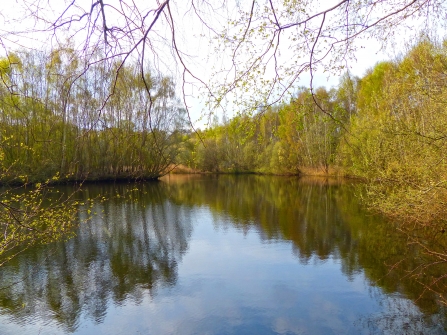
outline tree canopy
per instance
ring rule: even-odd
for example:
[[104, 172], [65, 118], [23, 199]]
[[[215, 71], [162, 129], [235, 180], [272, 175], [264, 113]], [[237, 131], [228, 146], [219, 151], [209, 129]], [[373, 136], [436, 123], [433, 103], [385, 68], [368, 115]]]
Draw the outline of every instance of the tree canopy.
[[[385, 0], [299, 1], [294, 0], [282, 1], [273, 0], [263, 1], [173, 1], [85, 0], [55, 1], [50, 0], [45, 3], [35, 0], [30, 1], [18, 0], [12, 10], [0, 18], [3, 29], [0, 33], [0, 43], [8, 56], [11, 46], [29, 45], [29, 39], [38, 39], [54, 47], [69, 39], [82, 60], [83, 70], [70, 80], [76, 80], [94, 64], [102, 63], [117, 75], [123, 66], [112, 68], [110, 64], [133, 62], [140, 66], [140, 75], [144, 81], [144, 68], [149, 63], [160, 71], [173, 71], [179, 79], [183, 95], [183, 102], [188, 111], [191, 95], [200, 92], [205, 96], [209, 111], [234, 102], [245, 109], [254, 110], [279, 101], [289, 92], [294, 90], [300, 77], [305, 73], [310, 73], [310, 87], [313, 92], [313, 78], [316, 70], [330, 74], [345, 69], [355, 58], [355, 51], [374, 39], [384, 43], [392, 43], [404, 33], [407, 38], [422, 31], [431, 32], [444, 24], [447, 11], [447, 4], [441, 0]], [[113, 85], [109, 93], [115, 93]]]

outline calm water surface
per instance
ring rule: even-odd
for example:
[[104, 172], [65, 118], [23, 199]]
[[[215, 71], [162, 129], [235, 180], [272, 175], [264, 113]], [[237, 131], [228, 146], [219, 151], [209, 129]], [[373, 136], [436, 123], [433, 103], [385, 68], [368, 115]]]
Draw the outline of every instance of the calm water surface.
[[100, 194], [107, 194], [111, 199], [104, 202], [97, 201], [93, 211], [99, 213], [87, 224], [81, 225], [76, 237], [65, 242], [33, 248], [0, 269], [0, 334], [302, 334], [447, 334], [446, 310], [436, 301], [436, 295], [427, 291], [408, 275], [408, 270], [418, 266], [419, 251], [408, 247], [406, 238], [381, 219], [369, 215], [361, 209], [354, 195], [360, 186], [324, 180], [304, 180], [286, 177], [235, 176], [170, 176], [157, 183], [142, 184], [88, 185], [81, 196], [94, 199]]

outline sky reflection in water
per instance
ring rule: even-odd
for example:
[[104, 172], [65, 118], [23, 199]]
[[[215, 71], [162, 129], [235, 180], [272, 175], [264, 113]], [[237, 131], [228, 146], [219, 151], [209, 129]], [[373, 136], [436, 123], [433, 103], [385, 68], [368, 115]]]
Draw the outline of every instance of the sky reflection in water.
[[[416, 305], [408, 288], [414, 284], [395, 283], [400, 274], [382, 279], [388, 270], [384, 263], [394, 261], [402, 252], [398, 236], [386, 230], [383, 223], [361, 211], [349, 185], [332, 185], [328, 182], [306, 183], [295, 178], [222, 176], [208, 177], [171, 178], [160, 183], [142, 186], [125, 201], [122, 197], [97, 206], [95, 210], [105, 212], [94, 219], [91, 225], [82, 227], [77, 237], [65, 243], [34, 248], [0, 271], [0, 293], [0, 334], [331, 334], [395, 334], [405, 330], [405, 334], [444, 334], [445, 317], [430, 297]], [[113, 190], [125, 193], [131, 189], [127, 185], [103, 186], [90, 185], [88, 196]], [[386, 244], [387, 240], [394, 241], [397, 249]], [[367, 250], [374, 247], [376, 256]], [[20, 282], [8, 288], [8, 283]], [[381, 228], [376, 232], [370, 232], [375, 227]]]

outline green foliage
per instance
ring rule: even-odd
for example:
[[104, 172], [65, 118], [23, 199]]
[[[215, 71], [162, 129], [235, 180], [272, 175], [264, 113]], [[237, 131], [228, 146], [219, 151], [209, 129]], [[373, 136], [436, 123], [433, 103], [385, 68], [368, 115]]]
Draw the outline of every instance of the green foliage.
[[[76, 200], [77, 191], [61, 194], [51, 188], [51, 184], [72, 181], [107, 179], [155, 179], [168, 172], [180, 149], [181, 142], [186, 140], [181, 132], [184, 122], [184, 112], [175, 98], [174, 82], [167, 77], [154, 78], [149, 69], [145, 75], [145, 84], [136, 65], [123, 66], [119, 63], [111, 63], [109, 70], [103, 65], [91, 65], [88, 72], [84, 71], [80, 56], [69, 46], [48, 53], [21, 51], [0, 60], [0, 184], [4, 186], [0, 193], [0, 266], [31, 245], [46, 243], [71, 236], [73, 227], [91, 216], [90, 204]], [[118, 77], [115, 70], [121, 66]], [[109, 90], [115, 92], [109, 96]]]
[[[226, 124], [211, 128], [202, 134], [203, 140], [200, 144], [204, 146], [198, 150], [198, 168], [205, 171], [218, 172], [246, 172], [284, 174], [299, 174], [302, 167], [307, 167], [328, 172], [329, 166], [334, 163], [335, 153], [342, 134], [341, 125], [342, 121], [329, 116], [344, 116], [343, 111], [334, 95], [323, 88], [319, 88], [314, 96], [307, 90], [302, 90], [294, 100], [278, 108], [270, 108], [251, 117], [245, 116], [238, 116], [232, 119]], [[325, 110], [320, 110], [318, 105]]]
[[330, 169], [341, 170], [348, 175], [362, 178], [369, 182], [366, 202], [374, 209], [403, 220], [421, 223], [438, 222], [439, 230], [445, 229], [447, 210], [445, 204], [447, 200], [447, 163], [445, 154], [447, 150], [447, 90], [445, 83], [447, 68], [447, 43], [437, 44], [424, 37], [400, 59], [379, 63], [362, 78], [355, 78], [346, 73], [341, 77], [339, 87], [329, 90], [319, 88], [313, 91], [302, 88], [290, 103], [250, 116], [237, 116], [224, 125], [220, 125], [203, 132], [203, 142], [191, 137], [198, 149], [194, 167], [204, 171], [219, 172], [252, 172], [259, 173], [292, 174], [304, 171], [320, 171], [328, 175]]
[[[58, 179], [56, 175], [52, 180], [48, 180], [44, 183], [38, 183], [34, 185], [25, 185], [11, 189], [4, 188], [0, 194], [0, 228], [2, 232], [0, 239], [0, 266], [7, 262], [32, 245], [50, 243], [63, 238], [68, 238], [74, 233], [73, 229], [82, 221], [87, 221], [91, 215], [92, 201], [84, 202], [76, 199], [76, 190], [68, 194], [65, 194], [50, 188], [49, 183]], [[83, 215], [85, 219], [80, 219]], [[82, 215], [83, 211], [87, 214]]]
[[349, 173], [376, 182], [370, 185], [368, 201], [370, 206], [396, 218], [423, 224], [437, 222], [441, 227], [445, 225], [447, 212], [444, 204], [447, 199], [447, 163], [444, 156], [447, 151], [447, 120], [445, 75], [447, 71], [447, 49], [424, 38], [400, 60], [393, 63], [379, 63], [361, 82], [358, 99], [358, 116], [352, 121], [350, 143], [342, 148], [346, 168]]
[[[140, 178], [153, 179], [168, 172], [176, 157], [183, 139], [179, 132], [184, 125], [184, 112], [175, 97], [174, 83], [170, 77], [155, 78], [148, 69], [143, 82], [139, 68], [135, 65], [122, 66], [119, 62], [111, 63], [109, 71], [103, 66], [93, 65], [84, 73], [79, 56], [68, 46], [53, 51], [49, 54], [23, 51], [0, 60], [0, 75], [4, 78], [0, 84], [0, 143], [2, 155], [0, 182], [22, 182], [20, 176], [26, 176], [26, 182], [42, 182], [58, 173], [61, 180]], [[116, 78], [117, 68], [121, 71]], [[114, 92], [108, 97], [108, 91]]]

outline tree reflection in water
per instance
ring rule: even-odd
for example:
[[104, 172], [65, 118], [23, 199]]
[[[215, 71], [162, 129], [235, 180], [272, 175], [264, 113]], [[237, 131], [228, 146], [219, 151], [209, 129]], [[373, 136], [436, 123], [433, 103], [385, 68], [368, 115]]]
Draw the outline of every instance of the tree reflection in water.
[[328, 179], [304, 180], [293, 177], [239, 176], [171, 176], [158, 183], [127, 185], [86, 185], [83, 195], [87, 198], [97, 198], [99, 194], [114, 194], [109, 201], [97, 201], [94, 210], [98, 213], [89, 224], [81, 227], [76, 238], [54, 245], [37, 247], [22, 255], [0, 271], [0, 313], [8, 315], [18, 324], [24, 324], [35, 318], [56, 322], [69, 332], [75, 332], [83, 318], [89, 318], [100, 324], [112, 305], [140, 304], [147, 295], [155, 297], [158, 289], [175, 286], [177, 279], [177, 267], [190, 244], [194, 219], [191, 209], [204, 208], [214, 214], [216, 230], [234, 228], [244, 234], [254, 229], [262, 240], [269, 243], [290, 241], [292, 250], [301, 264], [323, 263], [331, 259], [337, 259], [345, 276], [352, 280], [360, 273], [364, 274], [372, 296], [383, 304], [383, 312], [379, 315], [367, 315], [356, 322], [358, 327], [371, 333], [392, 333], [397, 329], [404, 329], [406, 334], [416, 334], [429, 329], [439, 333], [445, 332], [447, 315], [438, 298], [446, 293], [426, 290], [425, 286], [447, 272], [445, 265], [427, 268], [423, 276], [415, 278], [411, 272], [430, 260], [415, 245], [409, 246], [405, 236], [397, 232], [392, 224], [372, 215], [366, 215], [354, 194], [361, 192], [361, 184], [344, 184]]
[[[288, 240], [293, 242], [293, 251], [303, 265], [311, 262], [323, 262], [331, 257], [340, 258], [342, 271], [350, 279], [356, 274], [363, 272], [371, 286], [378, 286], [388, 294], [394, 294], [411, 299], [426, 316], [425, 320], [416, 319], [414, 310], [409, 309], [405, 315], [405, 304], [400, 304], [401, 308], [387, 308], [389, 314], [373, 317], [374, 321], [386, 327], [390, 325], [390, 320], [400, 320], [393, 324], [403, 322], [408, 334], [413, 333], [410, 329], [418, 329], [417, 324], [434, 323], [447, 330], [447, 311], [439, 297], [447, 297], [447, 290], [428, 290], [427, 287], [435, 288], [432, 284], [437, 278], [442, 278], [437, 284], [436, 288], [443, 288], [447, 282], [447, 264], [441, 263], [427, 269], [423, 266], [434, 261], [433, 257], [422, 252], [417, 245], [408, 243], [408, 237], [397, 230], [396, 226], [380, 217], [369, 214], [361, 207], [358, 198], [362, 191], [363, 184], [324, 178], [307, 178], [259, 176], [222, 176], [212, 177], [202, 187], [200, 183], [190, 181], [191, 177], [177, 177], [178, 181], [173, 181], [169, 184], [179, 190], [171, 193], [179, 196], [178, 203], [189, 203], [193, 205], [206, 205], [211, 207], [213, 211], [229, 215], [231, 220], [220, 221], [238, 227], [244, 232], [253, 229], [258, 230], [260, 236], [266, 240]], [[418, 273], [419, 269], [424, 269], [423, 274]]]
[[73, 332], [78, 327], [80, 315], [84, 314], [98, 323], [102, 322], [111, 303], [124, 305], [128, 300], [138, 304], [145, 293], [154, 295], [158, 287], [175, 285], [177, 278], [177, 264], [188, 247], [188, 240], [192, 231], [191, 220], [188, 219], [188, 211], [180, 207], [174, 209], [168, 198], [167, 187], [163, 182], [130, 186], [126, 185], [88, 185], [83, 192], [85, 197], [96, 198], [99, 194], [114, 195], [112, 199], [95, 204], [94, 211], [98, 213], [89, 223], [81, 227], [76, 237], [64, 243], [34, 248], [19, 257], [13, 262], [2, 268], [0, 272], [0, 302], [3, 314], [10, 314], [18, 324], [27, 323], [30, 316], [56, 321], [68, 331]]

